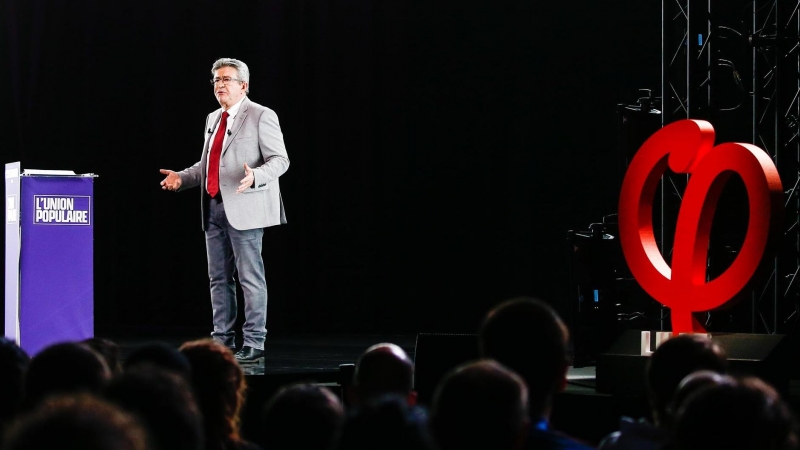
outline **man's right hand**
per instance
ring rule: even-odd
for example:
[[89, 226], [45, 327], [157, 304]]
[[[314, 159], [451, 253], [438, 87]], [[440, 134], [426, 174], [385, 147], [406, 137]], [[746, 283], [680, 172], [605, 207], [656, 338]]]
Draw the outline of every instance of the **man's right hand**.
[[177, 191], [180, 187], [182, 182], [180, 176], [176, 172], [169, 170], [164, 169], [160, 169], [160, 173], [167, 175], [165, 179], [161, 181], [160, 186], [161, 184], [163, 190]]

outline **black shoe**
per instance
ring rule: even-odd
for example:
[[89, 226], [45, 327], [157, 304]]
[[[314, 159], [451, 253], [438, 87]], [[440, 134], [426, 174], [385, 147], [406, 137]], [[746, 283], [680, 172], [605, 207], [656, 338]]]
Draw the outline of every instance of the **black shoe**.
[[256, 349], [248, 346], [244, 346], [241, 350], [234, 355], [236, 360], [241, 363], [249, 363], [256, 362], [260, 359], [263, 359], [265, 354], [264, 350]]

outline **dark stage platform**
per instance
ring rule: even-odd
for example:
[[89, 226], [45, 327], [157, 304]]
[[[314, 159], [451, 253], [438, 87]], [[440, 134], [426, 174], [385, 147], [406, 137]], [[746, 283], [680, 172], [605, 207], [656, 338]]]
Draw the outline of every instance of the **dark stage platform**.
[[[265, 342], [265, 361], [261, 364], [250, 364], [242, 366], [247, 376], [288, 376], [298, 378], [310, 378], [319, 381], [338, 381], [339, 368], [340, 364], [354, 364], [360, 354], [370, 346], [381, 342], [391, 342], [403, 348], [413, 360], [416, 335], [386, 335], [368, 334], [354, 335], [344, 334], [334, 335], [300, 334], [290, 335], [268, 336]], [[117, 338], [110, 336], [100, 336], [110, 339], [119, 345], [123, 359], [136, 347], [147, 343], [159, 341], [178, 347], [183, 343], [191, 340], [204, 338], [206, 336], [196, 336], [132, 338], [133, 337]]]

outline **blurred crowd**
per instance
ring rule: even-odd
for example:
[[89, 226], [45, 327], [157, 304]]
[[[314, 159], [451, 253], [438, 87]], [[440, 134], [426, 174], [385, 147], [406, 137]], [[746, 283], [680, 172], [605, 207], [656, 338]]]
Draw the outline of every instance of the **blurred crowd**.
[[[212, 340], [190, 341], [177, 348], [158, 343], [139, 346], [121, 361], [118, 348], [112, 341], [100, 339], [54, 344], [31, 358], [12, 341], [2, 338], [0, 349], [0, 413], [2, 449], [174, 450], [391, 449], [589, 449], [593, 446], [553, 429], [549, 419], [556, 395], [567, 387], [569, 329], [548, 304], [530, 297], [507, 300], [488, 313], [478, 331], [480, 359], [455, 367], [440, 380], [430, 405], [419, 405], [414, 387], [414, 362], [400, 347], [388, 342], [369, 347], [357, 360], [351, 384], [336, 392], [318, 383], [294, 383], [281, 387], [260, 409], [259, 431], [248, 437], [239, 432], [247, 385], [244, 374], [229, 348]], [[651, 412], [647, 418], [621, 418], [619, 429], [598, 443], [600, 449], [799, 449], [797, 424], [786, 402], [770, 385], [756, 378], [731, 376], [724, 351], [703, 335], [680, 335], [664, 342], [651, 357], [641, 383], [646, 384]]]

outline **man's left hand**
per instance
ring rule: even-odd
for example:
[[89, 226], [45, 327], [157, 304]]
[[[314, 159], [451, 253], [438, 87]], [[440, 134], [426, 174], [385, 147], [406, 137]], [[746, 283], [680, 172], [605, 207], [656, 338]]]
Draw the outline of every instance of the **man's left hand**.
[[253, 171], [245, 162], [244, 167], [245, 173], [245, 177], [240, 181], [240, 185], [237, 189], [235, 193], [240, 194], [251, 187], [254, 182], [254, 176]]

